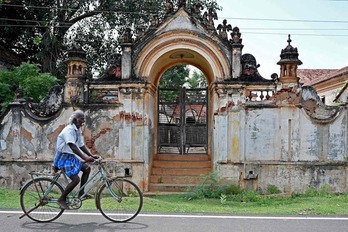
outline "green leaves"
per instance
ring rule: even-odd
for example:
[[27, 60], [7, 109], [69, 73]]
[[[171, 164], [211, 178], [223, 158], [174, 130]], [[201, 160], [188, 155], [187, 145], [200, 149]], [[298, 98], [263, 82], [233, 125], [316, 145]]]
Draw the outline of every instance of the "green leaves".
[[186, 79], [189, 75], [190, 70], [187, 65], [177, 65], [168, 69], [162, 76], [160, 80], [159, 85], [162, 88], [179, 88], [183, 86], [186, 83]]
[[[1, 24], [0, 29], [0, 45], [21, 56], [26, 61], [36, 63], [41, 63], [43, 72], [49, 72], [55, 75], [59, 74], [59, 78], [64, 78], [64, 72], [60, 72], [59, 68], [64, 60], [64, 52], [73, 44], [77, 44], [83, 48], [87, 53], [88, 67], [89, 74], [94, 73], [98, 73], [103, 74], [109, 61], [114, 59], [116, 53], [119, 53], [119, 42], [122, 34], [126, 27], [132, 28], [134, 35], [140, 28], [148, 28], [151, 20], [154, 15], [158, 15], [158, 19], [163, 19], [165, 14], [165, 6], [166, 0], [148, 0], [144, 1], [134, 0], [58, 0], [31, 0], [13, 1], [9, 2], [2, 0], [0, 1], [5, 4], [0, 5]], [[215, 0], [205, 0], [202, 3], [205, 8], [211, 7], [220, 9]], [[190, 9], [195, 1], [187, 1], [187, 9]]]
[[13, 101], [15, 97], [15, 94], [20, 87], [23, 91], [23, 97], [32, 98], [34, 102], [38, 102], [44, 98], [48, 93], [51, 87], [58, 84], [58, 79], [50, 74], [46, 73], [41, 73], [39, 68], [37, 65], [26, 63], [22, 63], [20, 66], [11, 71], [7, 70], [3, 71], [0, 71], [0, 102], [2, 105], [2, 112], [8, 106], [9, 102]]
[[34, 102], [37, 102], [44, 98], [48, 93], [52, 86], [56, 85], [57, 83], [57, 79], [49, 74], [39, 74], [38, 76], [27, 78], [22, 81], [23, 90], [24, 96], [32, 98]]
[[33, 43], [36, 45], [40, 45], [42, 41], [43, 40], [39, 37], [37, 36], [33, 39]]

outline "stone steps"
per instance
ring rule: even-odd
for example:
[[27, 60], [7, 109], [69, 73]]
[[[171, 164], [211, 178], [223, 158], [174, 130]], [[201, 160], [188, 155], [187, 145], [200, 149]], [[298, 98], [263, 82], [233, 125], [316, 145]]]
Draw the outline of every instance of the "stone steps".
[[202, 183], [203, 177], [209, 175], [212, 169], [212, 165], [209, 156], [204, 154], [196, 155], [186, 155], [164, 154], [157, 154], [153, 161], [151, 173], [149, 181], [149, 192], [161, 192], [165, 193], [174, 192], [172, 193], [192, 191], [196, 185]]

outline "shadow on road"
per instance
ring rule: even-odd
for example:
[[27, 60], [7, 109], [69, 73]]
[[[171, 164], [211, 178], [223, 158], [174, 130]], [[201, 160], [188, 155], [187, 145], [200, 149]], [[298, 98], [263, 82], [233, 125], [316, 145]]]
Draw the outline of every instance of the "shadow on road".
[[114, 223], [110, 222], [106, 223], [96, 223], [94, 222], [77, 224], [73, 224], [54, 222], [43, 223], [33, 222], [26, 222], [22, 224], [22, 228], [25, 229], [32, 229], [36, 231], [46, 231], [50, 230], [55, 231], [55, 230], [65, 232], [63, 231], [69, 232], [73, 231], [75, 232], [79, 232], [79, 231], [83, 232], [102, 231], [108, 231], [113, 232], [116, 230], [133, 230], [146, 229], [148, 226], [144, 224], [138, 223], [129, 222], [127, 223]]

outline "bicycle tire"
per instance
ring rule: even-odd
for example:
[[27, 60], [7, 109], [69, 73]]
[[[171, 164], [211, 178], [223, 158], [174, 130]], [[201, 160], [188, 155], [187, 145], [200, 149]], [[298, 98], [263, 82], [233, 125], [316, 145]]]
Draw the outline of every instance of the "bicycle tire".
[[53, 185], [51, 190], [45, 198], [42, 197], [44, 193], [52, 184], [53, 179], [46, 177], [38, 177], [30, 181], [23, 186], [20, 193], [20, 204], [23, 211], [29, 218], [37, 222], [49, 222], [54, 220], [61, 216], [64, 210], [60, 208], [58, 204], [56, 203], [58, 198], [60, 197], [64, 190], [62, 186], [56, 182]]
[[[135, 218], [141, 210], [143, 203], [143, 196], [139, 188], [136, 184], [129, 180], [121, 178], [114, 178], [107, 181], [108, 185], [106, 184], [102, 185], [98, 192], [97, 199], [97, 207], [103, 216], [109, 220], [113, 222], [126, 222], [131, 220]], [[119, 199], [116, 199], [113, 194], [117, 195]]]

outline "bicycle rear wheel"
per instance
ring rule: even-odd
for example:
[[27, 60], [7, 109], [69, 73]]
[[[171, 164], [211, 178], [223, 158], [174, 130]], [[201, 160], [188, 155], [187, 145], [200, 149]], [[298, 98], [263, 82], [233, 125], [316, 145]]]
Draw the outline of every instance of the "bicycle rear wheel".
[[141, 209], [143, 204], [143, 196], [139, 188], [136, 184], [129, 180], [120, 178], [114, 178], [107, 181], [109, 185], [105, 184], [100, 188], [97, 197], [97, 206], [100, 211], [104, 217], [111, 221], [116, 222], [126, 222], [131, 220], [137, 216]]
[[[29, 218], [35, 221], [40, 222], [49, 222], [54, 220], [61, 216], [64, 210], [59, 207], [57, 200], [61, 195], [64, 190], [63, 187], [55, 182], [52, 182], [52, 179], [47, 177], [39, 177], [30, 181], [21, 189], [20, 198], [20, 204], [23, 211]], [[49, 188], [51, 190], [48, 192]]]

